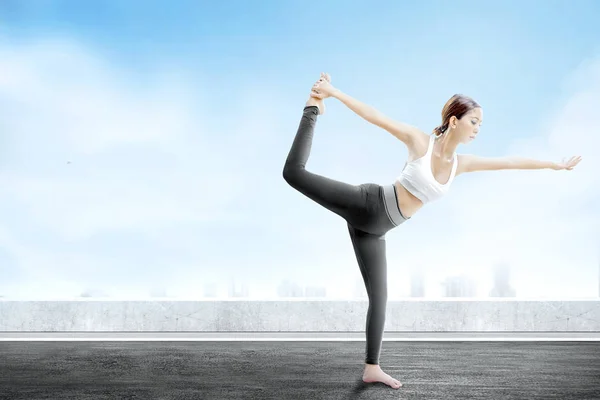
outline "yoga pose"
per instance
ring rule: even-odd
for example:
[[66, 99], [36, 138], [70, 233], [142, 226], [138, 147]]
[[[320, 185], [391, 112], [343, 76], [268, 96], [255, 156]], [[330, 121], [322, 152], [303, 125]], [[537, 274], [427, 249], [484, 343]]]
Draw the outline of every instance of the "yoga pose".
[[[379, 365], [379, 358], [386, 314], [387, 292], [386, 233], [410, 218], [425, 204], [440, 198], [447, 192], [453, 180], [461, 173], [488, 170], [513, 169], [537, 169], [572, 170], [580, 161], [582, 157], [573, 157], [560, 163], [516, 157], [488, 158], [455, 153], [458, 145], [468, 143], [478, 135], [483, 118], [482, 107], [471, 98], [458, 94], [451, 97], [443, 107], [441, 124], [429, 135], [415, 127], [389, 118], [370, 106], [351, 97], [333, 86], [329, 74], [322, 73], [320, 78], [313, 86], [308, 100], [305, 105], [299, 126], [283, 170], [283, 177], [292, 187], [319, 204], [339, 215], [346, 221], [356, 257], [365, 284], [369, 302], [366, 320], [366, 355], [363, 382], [381, 382], [396, 389], [402, 386], [400, 382], [382, 371]], [[318, 115], [325, 113], [324, 98], [335, 97], [362, 118], [388, 131], [408, 147], [408, 159], [401, 173], [394, 183], [382, 186], [374, 183], [352, 185], [315, 174], [306, 170], [306, 164], [310, 154], [314, 129]]]

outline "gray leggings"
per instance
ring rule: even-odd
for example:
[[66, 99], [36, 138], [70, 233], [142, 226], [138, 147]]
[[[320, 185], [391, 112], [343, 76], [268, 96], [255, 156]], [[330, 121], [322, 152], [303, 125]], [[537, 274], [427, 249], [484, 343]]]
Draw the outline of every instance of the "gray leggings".
[[367, 291], [369, 304], [366, 321], [366, 364], [378, 364], [386, 315], [387, 291], [387, 270], [385, 233], [405, 221], [398, 207], [394, 185], [381, 186], [373, 183], [353, 185], [333, 180], [307, 171], [305, 167], [310, 153], [314, 129], [318, 114], [318, 109], [315, 105], [304, 108], [299, 127], [283, 170], [283, 177], [291, 186], [314, 201], [342, 217], [347, 223], [354, 250]]

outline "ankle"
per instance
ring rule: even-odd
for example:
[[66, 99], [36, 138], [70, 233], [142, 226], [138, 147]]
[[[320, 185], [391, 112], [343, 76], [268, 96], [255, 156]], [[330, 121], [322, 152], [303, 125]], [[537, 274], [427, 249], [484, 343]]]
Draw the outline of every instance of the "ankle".
[[306, 102], [305, 107], [317, 107], [320, 115], [323, 111], [323, 105], [322, 100], [314, 99], [315, 98], [311, 98]]

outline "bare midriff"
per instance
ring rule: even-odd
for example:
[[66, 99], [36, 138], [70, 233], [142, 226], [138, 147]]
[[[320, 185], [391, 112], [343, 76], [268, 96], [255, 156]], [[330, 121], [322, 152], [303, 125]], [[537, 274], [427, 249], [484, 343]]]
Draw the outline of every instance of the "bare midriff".
[[423, 205], [422, 201], [417, 198], [412, 194], [403, 186], [397, 181], [394, 183], [396, 190], [398, 201], [398, 206], [402, 214], [405, 218], [409, 218], [415, 214]]

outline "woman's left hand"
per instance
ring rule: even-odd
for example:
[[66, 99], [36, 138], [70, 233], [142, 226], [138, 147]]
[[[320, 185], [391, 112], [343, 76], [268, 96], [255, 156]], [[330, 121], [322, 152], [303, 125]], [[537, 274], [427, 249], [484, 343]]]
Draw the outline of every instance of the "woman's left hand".
[[555, 168], [553, 169], [558, 170], [571, 170], [581, 161], [582, 157], [580, 156], [574, 156], [568, 159], [564, 158], [561, 162], [556, 164]]

